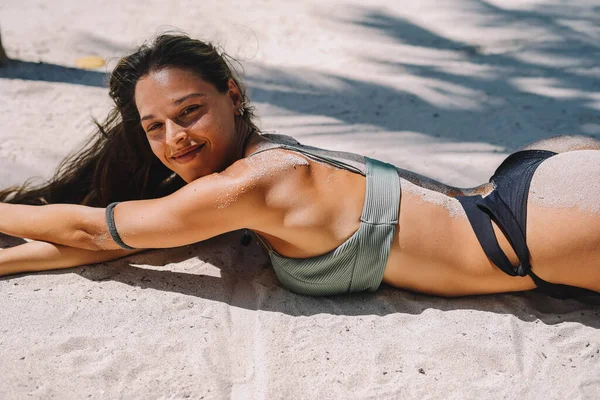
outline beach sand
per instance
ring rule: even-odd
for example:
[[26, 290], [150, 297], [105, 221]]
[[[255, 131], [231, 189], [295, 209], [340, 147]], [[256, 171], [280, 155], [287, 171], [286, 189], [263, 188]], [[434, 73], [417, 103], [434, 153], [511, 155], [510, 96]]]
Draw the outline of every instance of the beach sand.
[[[215, 1], [197, 2], [64, 0], [60, 2], [5, 0], [0, 5], [0, 30], [10, 64], [0, 70], [0, 188], [34, 177], [47, 178], [63, 157], [81, 145], [92, 131], [91, 116], [102, 119], [111, 106], [104, 78], [120, 57], [157, 32], [178, 28], [197, 38], [211, 39], [244, 64], [244, 76], [263, 129], [293, 136], [303, 143], [365, 154], [458, 186], [483, 184], [506, 155], [531, 141], [559, 134], [600, 135], [599, 7], [592, 1], [414, 1]], [[0, 399], [44, 398], [343, 399], [353, 398], [536, 399], [594, 399], [600, 397], [600, 307], [571, 300], [561, 302], [533, 292], [454, 299], [435, 298], [382, 286], [377, 292], [321, 298], [303, 297], [283, 290], [256, 240], [246, 247], [239, 245], [243, 233], [235, 232], [192, 246], [144, 253], [123, 260], [65, 270], [0, 278]], [[95, 70], [75, 69], [78, 58], [100, 56], [108, 65]], [[17, 242], [1, 237], [0, 248]]]

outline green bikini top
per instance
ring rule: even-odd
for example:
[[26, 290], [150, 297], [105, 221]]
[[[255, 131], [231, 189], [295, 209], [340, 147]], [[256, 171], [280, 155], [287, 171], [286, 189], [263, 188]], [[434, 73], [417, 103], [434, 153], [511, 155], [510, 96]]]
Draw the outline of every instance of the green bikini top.
[[307, 258], [291, 258], [281, 256], [263, 239], [257, 234], [258, 238], [267, 249], [275, 272], [284, 287], [293, 292], [304, 295], [321, 296], [368, 290], [375, 291], [381, 283], [398, 221], [401, 192], [398, 172], [395, 166], [377, 160], [348, 153], [330, 152], [325, 150], [290, 142], [289, 138], [276, 135], [263, 135], [267, 138], [278, 141], [262, 148], [249, 156], [277, 148], [298, 152], [316, 161], [326, 163], [335, 167], [364, 175], [366, 179], [366, 187], [365, 200], [358, 230], [348, 239], [335, 249], [323, 255]]
[[[268, 251], [276, 274], [284, 287], [298, 294], [320, 296], [367, 290], [375, 291], [381, 283], [397, 226], [401, 192], [398, 171], [394, 166], [380, 161], [348, 153], [339, 153], [302, 145], [282, 136], [266, 135], [270, 140], [280, 139], [262, 148], [250, 156], [272, 149], [280, 148], [300, 153], [314, 160], [364, 175], [366, 179], [366, 188], [364, 205], [358, 230], [348, 239], [334, 250], [319, 256], [307, 258], [290, 258], [281, 256], [265, 241], [257, 235]], [[114, 208], [117, 203], [112, 203], [106, 209], [106, 219], [112, 239], [123, 248], [132, 249], [121, 240], [114, 222]]]

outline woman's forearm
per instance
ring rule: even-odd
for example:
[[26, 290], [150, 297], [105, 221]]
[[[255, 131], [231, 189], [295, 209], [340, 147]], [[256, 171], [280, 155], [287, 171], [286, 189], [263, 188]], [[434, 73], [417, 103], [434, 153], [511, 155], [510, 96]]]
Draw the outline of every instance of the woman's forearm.
[[97, 263], [112, 260], [133, 254], [143, 250], [115, 250], [95, 251], [76, 248], [39, 241], [33, 241], [16, 246], [4, 249], [0, 249], [0, 276], [26, 272], [32, 272], [66, 268]]
[[101, 231], [104, 223], [104, 209], [66, 204], [61, 204], [38, 206], [0, 203], [0, 232], [8, 235], [42, 241], [91, 250], [99, 250], [95, 243], [98, 239], [96, 235], [90, 234], [97, 225], [97, 231]]

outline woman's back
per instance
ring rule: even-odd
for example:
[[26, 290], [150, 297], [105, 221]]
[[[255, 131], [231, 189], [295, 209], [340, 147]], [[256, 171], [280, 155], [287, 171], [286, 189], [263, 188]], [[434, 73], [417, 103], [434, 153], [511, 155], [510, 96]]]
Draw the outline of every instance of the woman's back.
[[[399, 218], [382, 282], [410, 290], [447, 296], [527, 290], [536, 285], [528, 278], [517, 278], [507, 275], [489, 260], [482, 248], [459, 201], [443, 193], [447, 185], [438, 192], [401, 179], [402, 198], [398, 205]], [[258, 173], [270, 170], [286, 170], [285, 179], [268, 193], [268, 206], [280, 211], [277, 223], [272, 224], [270, 231], [257, 231], [279, 256], [291, 258], [308, 258], [318, 256], [336, 249], [358, 230], [365, 197], [366, 181], [363, 175], [334, 167], [292, 150], [272, 149], [242, 161], [253, 165]], [[578, 171], [592, 164], [597, 168], [600, 164], [600, 151], [578, 152], [545, 161], [546, 166], [540, 170], [540, 179], [533, 179], [531, 210], [527, 236], [535, 270], [545, 276], [548, 269], [564, 271], [560, 267], [564, 262], [581, 264], [598, 256], [583, 252], [575, 260], [570, 249], [582, 247], [581, 240], [590, 240], [588, 233], [577, 239], [577, 235], [570, 235], [570, 239], [554, 243], [547, 240], [549, 227], [564, 220], [568, 213], [571, 220], [581, 227], [596, 223], [590, 229], [600, 225], [589, 213], [558, 208], [548, 210], [535, 199], [535, 194], [545, 190], [552, 193], [556, 184], [548, 170], [560, 169], [564, 179], [586, 185], [588, 198], [598, 189], [594, 184], [587, 184], [578, 177]], [[500, 247], [507, 255], [513, 265], [518, 265], [518, 260], [508, 240], [496, 224], [492, 223]], [[577, 196], [585, 196], [582, 188], [563, 191], [563, 201], [578, 202]], [[484, 196], [493, 189], [491, 183], [479, 187], [476, 191]], [[571, 284], [585, 287], [580, 275]], [[596, 244], [600, 243], [600, 231], [592, 240]], [[541, 259], [537, 254], [552, 255]], [[578, 161], [584, 153], [588, 156]]]
[[[267, 206], [276, 214], [276, 221], [269, 221], [269, 229], [253, 229], [266, 241], [269, 248], [275, 252], [275, 257], [305, 259], [326, 254], [336, 249], [354, 235], [360, 227], [362, 211], [365, 205], [366, 179], [362, 174], [348, 171], [314, 159], [290, 148], [284, 149], [273, 146], [266, 152], [263, 143], [255, 146], [263, 151], [240, 161], [248, 165], [248, 173], [264, 174], [268, 171], [282, 171], [285, 177], [268, 192]], [[456, 272], [468, 252], [476, 252], [477, 242], [470, 231], [464, 213], [456, 200], [440, 192], [418, 186], [404, 179], [399, 178], [403, 196], [395, 204], [400, 213], [383, 280], [404, 288], [439, 294], [455, 294], [457, 289], [451, 283], [464, 284], [464, 277]], [[328, 157], [332, 154], [338, 158], [345, 154], [318, 149], [318, 154]], [[356, 155], [349, 154], [349, 158], [362, 170]], [[449, 251], [460, 245], [464, 249], [460, 252]], [[303, 147], [300, 149], [315, 152], [314, 148]], [[453, 242], [447, 241], [447, 237], [453, 238]], [[388, 196], [384, 189], [382, 196]], [[422, 275], [431, 278], [423, 280]], [[441, 238], [435, 239], [437, 233]]]

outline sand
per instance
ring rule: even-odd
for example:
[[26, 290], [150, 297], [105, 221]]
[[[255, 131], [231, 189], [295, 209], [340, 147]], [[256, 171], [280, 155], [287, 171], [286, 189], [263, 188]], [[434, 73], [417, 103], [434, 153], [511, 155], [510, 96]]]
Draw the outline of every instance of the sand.
[[[60, 5], [40, 0], [6, 0], [0, 3], [0, 26], [4, 48], [12, 61], [0, 74], [0, 187], [18, 183], [32, 176], [47, 177], [66, 154], [80, 145], [91, 131], [90, 116], [103, 117], [111, 106], [103, 80], [118, 58], [161, 28], [178, 27], [197, 37], [211, 39], [244, 63], [243, 73], [263, 129], [293, 136], [305, 144], [361, 153], [457, 186], [483, 184], [506, 155], [534, 140], [565, 133], [600, 135], [599, 12], [597, 2], [548, 0], [504, 1], [316, 1], [227, 0], [199, 2], [63, 0]], [[519, 293], [446, 300], [383, 287], [375, 293], [319, 298], [296, 296], [281, 287], [256, 241], [241, 247], [242, 232], [236, 232], [192, 246], [136, 255], [123, 260], [53, 272], [0, 278], [0, 399], [43, 398], [71, 399], [98, 398], [287, 399], [291, 398], [596, 399], [600, 392], [600, 311], [597, 305], [551, 299], [536, 293]], [[74, 68], [81, 57], [101, 57], [108, 65], [94, 71]], [[16, 240], [2, 239], [2, 248]]]
[[533, 177], [530, 188], [530, 200], [544, 207], [562, 209], [573, 208], [584, 214], [600, 214], [600, 150], [580, 150], [559, 154], [540, 164]]
[[418, 197], [420, 203], [429, 203], [440, 206], [446, 209], [450, 217], [455, 218], [466, 218], [466, 214], [460, 203], [457, 199], [435, 191], [418, 186], [402, 178], [401, 182], [402, 194], [410, 193]]

